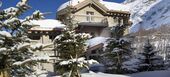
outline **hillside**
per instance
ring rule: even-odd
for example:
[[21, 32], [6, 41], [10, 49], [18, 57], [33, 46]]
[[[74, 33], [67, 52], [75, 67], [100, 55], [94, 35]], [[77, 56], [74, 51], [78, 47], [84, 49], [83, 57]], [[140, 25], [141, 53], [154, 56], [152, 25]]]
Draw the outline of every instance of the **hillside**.
[[134, 31], [138, 31], [139, 27], [141, 26], [145, 29], [157, 28], [158, 27], [162, 25], [169, 25], [170, 23], [170, 0], [125, 0], [125, 2], [124, 3], [130, 7], [131, 11], [130, 10], [131, 14], [131, 20], [133, 23], [132, 28], [131, 26], [131, 31], [134, 32]]

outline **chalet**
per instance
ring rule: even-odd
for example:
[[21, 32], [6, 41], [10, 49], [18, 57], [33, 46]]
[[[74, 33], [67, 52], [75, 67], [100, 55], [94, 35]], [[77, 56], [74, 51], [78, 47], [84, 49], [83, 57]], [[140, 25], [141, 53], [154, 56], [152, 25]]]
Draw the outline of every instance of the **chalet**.
[[[101, 38], [103, 40], [102, 38], [106, 38], [110, 37], [111, 33], [110, 29], [114, 26], [121, 25], [125, 24], [130, 26], [131, 24], [129, 21], [130, 15], [128, 6], [126, 6], [126, 5], [113, 2], [110, 2], [102, 0], [71, 0], [61, 5], [58, 9], [56, 18], [64, 23], [67, 23], [68, 17], [69, 16], [71, 16], [74, 22], [74, 23], [78, 24], [76, 26], [78, 31], [81, 32], [85, 33], [89, 33], [94, 37], [87, 42], [91, 44], [89, 41], [93, 41], [97, 40], [98, 43], [93, 45], [94, 46], [89, 46], [88, 50], [87, 48], [86, 57], [89, 59], [94, 59], [98, 58], [99, 55], [102, 50], [103, 46], [104, 46], [104, 42], [101, 42]], [[129, 29], [127, 29], [125, 33], [128, 34]]]
[[[71, 16], [73, 19], [75, 24], [76, 22], [78, 26], [77, 27], [80, 32], [84, 32], [92, 34], [95, 37], [100, 36], [105, 37], [109, 37], [110, 35], [110, 28], [114, 26], [119, 25], [125, 24], [130, 25], [129, 22], [130, 12], [129, 14], [129, 9], [126, 5], [122, 4], [115, 3], [113, 2], [109, 2], [101, 0], [71, 0], [63, 4], [58, 8], [57, 13], [57, 19], [63, 22], [67, 22], [67, 21], [69, 10], [71, 6]], [[126, 32], [127, 34], [128, 32], [128, 28]], [[69, 5], [70, 7], [68, 7]]]
[[[130, 15], [128, 6], [126, 6], [126, 5], [113, 2], [110, 2], [102, 0], [70, 0], [63, 4], [57, 9], [56, 20], [51, 20], [47, 19], [45, 20], [31, 21], [35, 24], [37, 24], [38, 25], [34, 27], [29, 30], [29, 38], [30, 38], [34, 41], [45, 44], [47, 43], [51, 43], [55, 36], [59, 35], [61, 31], [61, 30], [64, 26], [61, 22], [67, 25], [68, 20], [68, 16], [71, 16], [73, 20], [73, 23], [75, 23], [76, 29], [78, 32], [83, 33], [88, 33], [95, 37], [86, 42], [90, 45], [85, 53], [85, 56], [89, 59], [94, 59], [98, 58], [99, 55], [103, 48], [105, 41], [106, 43], [107, 38], [111, 36], [111, 31], [110, 29], [114, 26], [121, 25], [125, 24], [130, 26], [131, 24], [129, 21]], [[129, 29], [127, 29], [125, 33], [128, 34]], [[96, 43], [93, 41], [97, 40]]]

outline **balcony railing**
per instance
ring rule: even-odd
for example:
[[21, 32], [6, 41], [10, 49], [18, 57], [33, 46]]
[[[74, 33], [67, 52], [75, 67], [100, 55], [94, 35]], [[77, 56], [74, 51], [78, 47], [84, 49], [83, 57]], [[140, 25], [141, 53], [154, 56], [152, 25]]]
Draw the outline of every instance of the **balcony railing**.
[[73, 15], [74, 19], [79, 22], [95, 22], [100, 23], [98, 22], [103, 23], [108, 23], [108, 21], [106, 17], [99, 16], [93, 15]]

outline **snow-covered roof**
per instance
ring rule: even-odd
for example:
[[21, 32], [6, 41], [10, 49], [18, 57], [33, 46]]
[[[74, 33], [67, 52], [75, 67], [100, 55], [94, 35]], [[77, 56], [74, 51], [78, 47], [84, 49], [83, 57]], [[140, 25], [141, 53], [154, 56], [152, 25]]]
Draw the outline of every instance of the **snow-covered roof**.
[[[107, 9], [111, 10], [122, 11], [129, 11], [129, 7], [123, 4], [115, 3], [116, 2], [111, 2], [100, 0], [99, 1], [100, 3], [104, 5]], [[70, 5], [73, 6], [74, 6], [83, 1], [86, 1], [84, 0], [72, 0], [70, 1], [69, 1], [63, 4], [59, 7], [57, 11], [59, 11], [65, 8]]]
[[88, 40], [87, 43], [89, 47], [93, 47], [94, 46], [102, 43], [105, 44], [107, 40], [107, 38], [105, 37], [95, 37], [93, 38]]
[[66, 2], [59, 7], [58, 10], [59, 11], [65, 8], [70, 5], [74, 6], [83, 1], [86, 1], [84, 0], [70, 0]]
[[30, 30], [51, 30], [55, 28], [63, 28], [66, 26], [60, 22], [60, 21], [52, 19], [45, 19], [43, 20], [34, 20], [30, 22], [34, 25], [38, 25], [38, 27], [34, 27]]

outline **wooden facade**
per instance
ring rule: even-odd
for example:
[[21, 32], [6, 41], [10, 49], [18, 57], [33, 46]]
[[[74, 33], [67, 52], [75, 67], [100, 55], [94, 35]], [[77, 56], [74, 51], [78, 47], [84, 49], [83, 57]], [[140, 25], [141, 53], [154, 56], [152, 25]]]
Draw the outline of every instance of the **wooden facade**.
[[[71, 17], [72, 15], [74, 22], [74, 23], [78, 23], [78, 26], [80, 30], [78, 31], [89, 33], [91, 34], [91, 30], [95, 30], [96, 30], [94, 34], [98, 34], [98, 36], [110, 37], [108, 36], [110, 36], [110, 32], [108, 30], [108, 26], [109, 28], [113, 26], [125, 24], [130, 26], [132, 23], [129, 21], [130, 15], [129, 11], [110, 10], [102, 4], [98, 1], [100, 0], [85, 0], [81, 2], [74, 6], [71, 5], [65, 8], [58, 11], [57, 14], [57, 19], [65, 23], [66, 25], [67, 23], [67, 18], [69, 14], [67, 13], [70, 13], [69, 11], [71, 11]], [[86, 14], [89, 12], [92, 12], [91, 15]], [[127, 29], [125, 33], [128, 34], [129, 29], [128, 31]], [[104, 24], [103, 27], [98, 24]], [[90, 30], [86, 30], [84, 29], [89, 28]], [[88, 18], [91, 18], [89, 22]], [[101, 31], [98, 31], [98, 29], [101, 29]], [[90, 28], [89, 27], [89, 26], [94, 26]], [[81, 24], [84, 23], [83, 25]], [[93, 25], [96, 24], [95, 26]]]
[[[132, 23], [129, 21], [130, 17], [130, 13], [129, 11], [117, 10], [110, 10], [105, 6], [101, 3], [99, 1], [101, 0], [85, 0], [81, 2], [77, 2], [79, 3], [73, 6], [71, 4], [66, 7], [62, 9], [57, 12], [57, 17], [55, 18], [67, 24], [67, 17], [70, 16], [73, 18], [75, 24], [76, 22], [78, 26], [77, 26], [76, 30], [79, 32], [92, 34], [91, 35], [94, 37], [110, 37], [111, 35], [111, 27], [119, 25], [125, 25], [123, 24], [130, 26]], [[98, 58], [99, 54], [103, 47], [103, 43], [101, 43], [99, 44], [89, 48], [88, 49], [85, 54], [87, 59], [94, 59]], [[125, 33], [126, 34], [130, 33], [129, 32], [129, 29], [127, 29]]]

